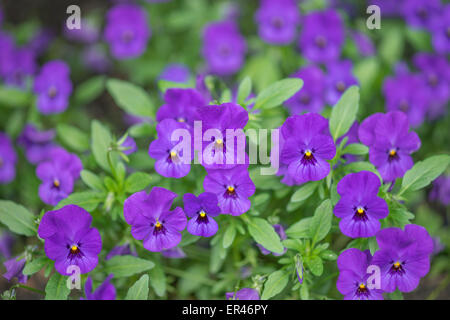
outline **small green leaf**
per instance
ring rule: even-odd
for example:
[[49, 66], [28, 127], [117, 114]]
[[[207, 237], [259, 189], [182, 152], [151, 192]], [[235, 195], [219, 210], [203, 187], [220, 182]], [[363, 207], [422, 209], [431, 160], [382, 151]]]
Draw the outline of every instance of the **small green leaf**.
[[365, 171], [369, 171], [375, 173], [379, 178], [381, 182], [382, 180], [381, 176], [378, 171], [372, 163], [363, 161], [358, 161], [360, 162], [353, 162], [348, 164], [343, 167], [345, 173], [356, 172]]
[[250, 77], [246, 76], [242, 81], [239, 86], [237, 96], [237, 100], [238, 104], [244, 105], [245, 103], [245, 101], [249, 96], [251, 92], [252, 87], [252, 83]]
[[101, 95], [105, 87], [105, 76], [100, 75], [91, 78], [78, 85], [74, 95], [75, 103], [78, 105], [83, 105], [87, 104], [91, 102]]
[[253, 218], [249, 219], [248, 228], [250, 234], [256, 242], [260, 244], [265, 248], [270, 251], [276, 253], [283, 253], [284, 249], [279, 236], [275, 231], [273, 227], [265, 220], [261, 218]]
[[233, 224], [230, 224], [224, 234], [223, 241], [223, 246], [224, 248], [228, 248], [233, 242], [236, 235], [236, 229]]
[[63, 143], [65, 145], [74, 151], [83, 152], [89, 149], [89, 138], [87, 134], [81, 130], [73, 126], [61, 123], [57, 125], [57, 136]]
[[67, 281], [69, 278], [65, 276], [63, 276], [57, 272], [55, 272], [51, 277], [48, 282], [45, 289], [45, 300], [67, 300], [69, 293], [70, 295], [70, 290], [68, 284], [67, 286]]
[[320, 183], [315, 181], [311, 181], [301, 186], [295, 191], [290, 200], [291, 203], [300, 202], [305, 200], [309, 198], [314, 192]]
[[367, 154], [369, 150], [368, 147], [362, 144], [357, 143], [353, 143], [346, 146], [343, 151], [343, 154], [363, 155]]
[[9, 230], [17, 234], [28, 236], [36, 235], [36, 225], [34, 221], [36, 217], [24, 207], [11, 201], [5, 200], [0, 200], [0, 222], [10, 229]]
[[312, 217], [306, 217], [308, 218], [304, 218], [290, 226], [285, 232], [288, 237], [291, 238], [297, 239], [298, 238], [309, 238], [310, 236], [310, 232], [309, 230]]
[[129, 255], [122, 256], [116, 256], [107, 261], [105, 270], [106, 274], [113, 273], [115, 278], [126, 277], [146, 271], [154, 267], [154, 263], [151, 261], [143, 259]]
[[25, 275], [32, 275], [37, 272], [41, 270], [48, 262], [49, 260], [45, 257], [38, 257], [26, 263], [26, 264], [22, 272]]
[[321, 276], [323, 272], [323, 262], [321, 258], [317, 256], [311, 256], [306, 259], [306, 264], [312, 273], [316, 276]]
[[128, 113], [138, 116], [147, 117], [154, 117], [155, 113], [154, 107], [150, 98], [148, 94], [141, 88], [131, 83], [124, 81], [116, 79], [108, 79], [106, 84], [106, 88], [113, 98], [118, 106]]
[[331, 228], [332, 220], [332, 208], [330, 199], [325, 199], [319, 206], [315, 211], [314, 215], [311, 220], [310, 225], [310, 238], [312, 239], [312, 243], [315, 244], [325, 238]]
[[95, 210], [99, 203], [103, 202], [105, 197], [105, 193], [90, 191], [86, 191], [80, 192], [73, 193], [66, 198], [60, 201], [54, 210], [64, 207], [65, 205], [72, 204], [79, 206], [83, 208], [87, 211], [90, 212]]
[[271, 85], [260, 92], [257, 97], [255, 104], [254, 109], [270, 109], [280, 105], [292, 96], [302, 88], [303, 84], [303, 80], [296, 78], [288, 78], [276, 82]]
[[145, 274], [146, 275], [142, 275], [140, 279], [133, 284], [128, 291], [125, 300], [146, 300], [148, 299], [149, 287], [149, 276]]
[[154, 268], [153, 268], [149, 271], [150, 283], [153, 288], [155, 292], [159, 297], [163, 297], [166, 291], [166, 278], [163, 270], [161, 266], [157, 264], [156, 264]]
[[88, 170], [82, 170], [80, 174], [82, 180], [86, 185], [95, 190], [101, 191], [105, 190], [104, 186], [101, 179], [96, 175], [92, 172]]
[[[98, 121], [94, 119], [91, 124], [92, 143], [91, 148], [95, 159], [98, 164], [103, 169], [109, 172], [110, 168], [108, 161], [108, 151], [112, 141], [112, 137], [110, 132], [108, 128], [107, 128]], [[117, 161], [117, 157], [112, 157], [113, 160]]]
[[168, 89], [177, 88], [190, 88], [193, 86], [189, 83], [184, 83], [176, 82], [165, 80], [159, 80], [158, 83], [158, 87], [160, 91], [164, 94]]
[[359, 87], [355, 86], [351, 86], [343, 93], [341, 97], [337, 103], [332, 109], [329, 125], [332, 136], [335, 141], [349, 130], [355, 120], [359, 105]]
[[270, 274], [267, 280], [264, 285], [264, 289], [261, 298], [263, 300], [267, 300], [271, 298], [279, 293], [285, 288], [288, 283], [289, 279], [289, 274], [287, 273], [283, 270], [279, 270]]
[[445, 171], [448, 166], [450, 162], [450, 155], [437, 155], [428, 158], [422, 161], [418, 162], [409, 170], [405, 174], [403, 178], [402, 185], [400, 191], [397, 195], [401, 195], [406, 192], [410, 192], [418, 190], [425, 187], [429, 184]]
[[146, 188], [152, 181], [152, 176], [148, 174], [141, 172], [136, 172], [132, 174], [125, 180], [125, 188], [128, 193], [134, 193], [142, 190]]
[[32, 100], [32, 95], [28, 91], [22, 90], [12, 87], [0, 86], [0, 107], [3, 106], [16, 108], [25, 107], [31, 104]]

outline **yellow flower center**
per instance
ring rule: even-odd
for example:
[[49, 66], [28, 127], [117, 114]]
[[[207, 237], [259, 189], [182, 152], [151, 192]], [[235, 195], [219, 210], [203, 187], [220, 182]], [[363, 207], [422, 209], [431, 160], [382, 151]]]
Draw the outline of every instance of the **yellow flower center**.
[[305, 156], [308, 157], [308, 158], [312, 156], [312, 151], [310, 150], [306, 150], [305, 152]]
[[72, 253], [73, 252], [76, 252], [78, 249], [79, 248], [75, 245], [74, 244], [71, 248]]
[[201, 211], [199, 215], [200, 215], [201, 218], [204, 218], [206, 215], [207, 214], [203, 211]]
[[361, 215], [364, 213], [364, 209], [360, 207], [357, 208], [357, 213]]
[[162, 225], [159, 221], [155, 224], [156, 229], [157, 228], [160, 228]]
[[232, 186], [230, 186], [226, 189], [229, 190], [227, 191], [231, 193], [235, 191], [233, 190], [236, 189]]
[[359, 287], [361, 290], [365, 289], [365, 286], [362, 282], [359, 286]]
[[394, 264], [394, 268], [398, 269], [399, 267], [400, 269], [401, 263], [399, 262], [395, 262]]
[[391, 149], [389, 152], [389, 155], [392, 157], [396, 155], [396, 150], [395, 149]]
[[170, 154], [171, 158], [175, 158], [177, 156], [177, 152], [175, 151], [171, 151]]
[[59, 187], [60, 185], [60, 183], [58, 179], [54, 179], [53, 184], [55, 187]]
[[218, 139], [215, 141], [218, 146], [222, 145], [223, 144], [223, 140], [222, 139]]

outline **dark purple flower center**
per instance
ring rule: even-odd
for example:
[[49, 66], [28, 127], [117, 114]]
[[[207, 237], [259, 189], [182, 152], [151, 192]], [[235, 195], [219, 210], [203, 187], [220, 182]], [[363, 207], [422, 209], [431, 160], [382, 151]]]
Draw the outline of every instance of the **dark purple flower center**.
[[392, 266], [391, 267], [389, 271], [390, 274], [394, 274], [403, 275], [405, 272], [404, 267], [403, 269], [404, 262], [396, 261], [397, 262], [391, 261]]
[[236, 188], [237, 187], [233, 186], [229, 185], [231, 186], [226, 186], [225, 185], [226, 189], [224, 196], [227, 198], [232, 197], [230, 198], [235, 198], [237, 197]]
[[0, 156], [0, 169], [2, 167], [4, 163], [2, 158]]
[[67, 258], [70, 260], [72, 260], [77, 258], [81, 258], [85, 255], [80, 251], [81, 244], [77, 243], [78, 244], [73, 244], [71, 245], [67, 244], [66, 246], [69, 251]]
[[161, 233], [165, 235], [166, 229], [163, 224], [165, 223], [164, 219], [163, 221], [156, 221], [156, 223], [151, 223], [151, 227], [153, 227], [153, 235], [155, 235], [155, 236]]
[[398, 150], [395, 148], [393, 148], [388, 151], [388, 160], [389, 162], [396, 161], [399, 159]]
[[196, 221], [198, 224], [203, 223], [207, 224], [209, 220], [208, 221], [208, 217], [205, 211], [204, 210], [200, 210], [198, 213]]
[[124, 42], [126, 44], [130, 43], [132, 41], [133, 37], [133, 32], [129, 30], [127, 30], [122, 33], [121, 38], [122, 42]]
[[227, 45], [224, 45], [220, 46], [219, 50], [219, 54], [223, 57], [228, 57], [230, 55], [231, 51], [230, 47]]
[[314, 149], [308, 149], [306, 150], [302, 150], [303, 156], [301, 160], [301, 164], [304, 165], [315, 165], [317, 162], [313, 154], [314, 153]]
[[346, 87], [346, 84], [342, 81], [338, 81], [336, 84], [336, 88], [340, 93], [341, 91], [341, 93], [345, 91]]
[[402, 100], [399, 104], [399, 109], [404, 112], [407, 112], [409, 109], [409, 105], [407, 101], [406, 100]]
[[436, 74], [432, 73], [428, 75], [428, 83], [431, 87], [435, 87], [438, 83], [438, 76], [437, 78]]
[[52, 186], [52, 188], [57, 189], [59, 190], [60, 186], [60, 182], [59, 179], [55, 178], [53, 181]]
[[48, 90], [48, 94], [49, 98], [53, 99], [54, 98], [55, 98], [58, 92], [56, 87], [54, 86], [50, 86], [50, 88]]
[[175, 120], [178, 122], [182, 123], [186, 122], [186, 119], [183, 117], [177, 117]]
[[418, 8], [420, 9], [416, 11], [418, 17], [423, 21], [425, 21], [428, 17], [428, 13], [426, 9], [422, 7], [423, 8]]
[[273, 17], [271, 22], [274, 28], [279, 29], [281, 29], [283, 26], [283, 22], [281, 18], [279, 17]]
[[299, 99], [302, 104], [309, 104], [311, 100], [310, 95], [306, 93], [300, 95], [300, 99]]
[[320, 35], [315, 38], [315, 43], [319, 48], [324, 49], [326, 47], [327, 43], [327, 41], [325, 37]]
[[362, 206], [359, 206], [354, 208], [354, 213], [355, 211], [353, 218], [355, 220], [362, 221], [366, 221], [368, 220], [367, 213], [367, 208]]
[[364, 283], [360, 283], [357, 288], [356, 293], [357, 296], [360, 297], [362, 296], [367, 298], [370, 294], [369, 290], [368, 289]]
[[450, 26], [448, 26], [446, 30], [446, 34], [447, 38], [450, 38]]
[[180, 162], [179, 154], [174, 150], [167, 150], [168, 153], [167, 162], [171, 163], [175, 163], [176, 164]]

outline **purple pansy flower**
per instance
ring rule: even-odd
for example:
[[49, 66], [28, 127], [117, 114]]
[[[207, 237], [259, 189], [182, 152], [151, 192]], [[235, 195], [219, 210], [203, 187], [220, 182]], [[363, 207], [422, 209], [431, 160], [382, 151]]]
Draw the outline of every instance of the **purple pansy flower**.
[[8, 183], [15, 179], [16, 171], [15, 167], [17, 162], [17, 156], [10, 139], [6, 134], [0, 132], [0, 184]]
[[406, 72], [402, 72], [394, 77], [388, 77], [384, 80], [383, 91], [386, 101], [386, 110], [391, 111], [398, 110], [404, 112], [408, 115], [409, 123], [414, 127], [419, 126], [424, 120], [430, 98], [429, 93], [426, 88], [426, 84], [422, 78], [418, 75]]
[[50, 29], [42, 28], [44, 29], [39, 29], [33, 36], [31, 40], [28, 42], [27, 47], [32, 50], [35, 54], [36, 56], [40, 56], [41, 55], [45, 52], [50, 45], [52, 40], [54, 39], [55, 35]]
[[433, 182], [433, 187], [429, 195], [430, 200], [434, 201], [438, 201], [444, 205], [446, 206], [450, 205], [450, 176], [444, 175], [443, 175], [439, 177]]
[[383, 300], [382, 289], [369, 289], [372, 283], [368, 283], [368, 279], [372, 274], [367, 272], [368, 267], [372, 264], [372, 257], [369, 251], [367, 250], [363, 252], [355, 248], [351, 248], [342, 252], [338, 258], [337, 263], [339, 271], [339, 276], [336, 285], [339, 292], [344, 295], [344, 300]]
[[188, 82], [190, 77], [190, 73], [189, 68], [182, 64], [168, 64], [162, 71], [158, 78], [161, 80], [163, 80], [180, 83], [186, 83]]
[[430, 104], [428, 108], [428, 113], [431, 118], [434, 119], [446, 113], [446, 107], [450, 97], [450, 65], [446, 58], [442, 56], [430, 53], [419, 53], [414, 56], [414, 64], [420, 71], [426, 87], [429, 91]]
[[70, 79], [70, 70], [68, 65], [64, 62], [60, 60], [54, 60], [46, 63], [42, 68], [38, 76], [36, 76], [34, 84], [34, 91], [37, 95], [37, 107], [40, 112], [44, 114], [59, 113], [65, 111], [68, 106], [70, 94], [72, 93], [72, 83]]
[[161, 254], [165, 257], [171, 259], [178, 259], [185, 258], [186, 256], [185, 252], [179, 247], [177, 246], [169, 249], [163, 250], [162, 249]]
[[[229, 169], [237, 165], [248, 164], [248, 157], [245, 151], [246, 139], [243, 130], [249, 119], [248, 112], [240, 105], [233, 103], [225, 103], [220, 105], [210, 105], [197, 108], [197, 113], [202, 126], [202, 134], [196, 137], [195, 145], [202, 146], [201, 161], [202, 165], [207, 169]], [[227, 131], [230, 135], [227, 138]]]
[[391, 182], [400, 177], [413, 166], [413, 161], [410, 154], [419, 149], [421, 143], [418, 135], [414, 132], [409, 130], [409, 125], [407, 116], [403, 113], [398, 111], [393, 111], [386, 114], [376, 113], [368, 117], [361, 123], [358, 134], [360, 141], [369, 147], [369, 160], [377, 168], [384, 182]]
[[114, 57], [118, 59], [126, 59], [138, 57], [144, 53], [146, 49], [148, 40], [151, 35], [151, 30], [148, 24], [146, 12], [139, 6], [132, 4], [118, 4], [109, 10], [106, 17], [106, 24], [104, 32], [104, 38], [109, 43], [111, 52]]
[[27, 79], [34, 75], [36, 70], [36, 56], [33, 50], [24, 46], [23, 48], [13, 48], [12, 54], [9, 61], [8, 61], [4, 76], [5, 82], [7, 84], [18, 87], [23, 88], [25, 87]]
[[11, 257], [11, 253], [12, 247], [15, 241], [14, 237], [11, 233], [7, 232], [3, 232], [0, 238], [0, 254], [4, 256], [7, 260], [8, 259]]
[[216, 194], [207, 192], [204, 192], [197, 197], [193, 194], [189, 193], [183, 195], [184, 209], [187, 216], [191, 218], [187, 224], [187, 231], [193, 235], [207, 237], [213, 236], [218, 231], [218, 224], [213, 218], [219, 215], [221, 211], [218, 205], [218, 200]]
[[[165, 177], [180, 178], [186, 176], [190, 171], [192, 156], [184, 155], [184, 148], [179, 147], [179, 143], [185, 138], [181, 137], [176, 141], [172, 141], [171, 138], [175, 130], [183, 129], [188, 130], [187, 124], [178, 122], [172, 119], [165, 119], [156, 126], [156, 130], [159, 138], [151, 142], [148, 152], [150, 157], [155, 159], [155, 171]], [[192, 146], [192, 141], [186, 142]]]
[[138, 256], [137, 255], [136, 251], [132, 251], [129, 244], [125, 244], [123, 245], [115, 246], [107, 255], [105, 259], [106, 260], [108, 260], [115, 256], [131, 255], [136, 256]]
[[352, 72], [352, 62], [349, 60], [344, 60], [331, 63], [327, 65], [327, 69], [328, 73], [326, 79], [326, 87], [325, 94], [326, 102], [332, 106], [337, 103], [341, 96], [347, 88], [353, 85], [359, 84]]
[[304, 112], [313, 112], [317, 113], [321, 112], [324, 106], [324, 97], [325, 79], [323, 71], [317, 66], [311, 65], [302, 68], [291, 76], [292, 77], [300, 78], [304, 81], [304, 85], [299, 91], [283, 103], [289, 108], [289, 110], [291, 115], [300, 114]]
[[295, 115], [288, 118], [281, 127], [281, 133], [284, 139], [284, 144], [281, 150], [281, 163], [289, 166], [287, 172], [294, 180], [298, 184], [313, 180], [313, 181], [320, 180], [326, 177], [330, 170], [330, 164], [326, 161], [332, 159], [336, 153], [336, 148], [328, 129], [328, 120], [318, 114], [312, 113], [308, 113], [303, 115]]
[[223, 214], [230, 214], [234, 216], [240, 215], [246, 212], [250, 209], [251, 203], [248, 198], [254, 194], [255, 190], [255, 186], [248, 173], [248, 166], [244, 165], [238, 165], [230, 169], [207, 170], [208, 173], [204, 180], [203, 184], [205, 192], [210, 192], [216, 194], [219, 202], [219, 206]]
[[91, 228], [92, 217], [86, 210], [76, 205], [66, 205], [60, 209], [53, 211], [46, 212], [42, 218], [38, 230], [39, 237], [45, 240], [44, 248], [48, 258], [55, 261], [55, 267], [58, 272], [63, 275], [71, 275], [73, 271], [70, 270], [69, 266], [79, 266], [81, 274], [91, 272], [96, 266], [98, 262], [98, 256], [102, 247], [102, 241], [99, 231], [95, 228]]
[[156, 120], [160, 122], [165, 119], [173, 119], [179, 122], [186, 123], [189, 127], [193, 127], [194, 122], [198, 117], [197, 112], [197, 108], [208, 104], [208, 103], [200, 93], [194, 89], [183, 89], [173, 88], [166, 91], [164, 95], [164, 100], [165, 104], [158, 109], [156, 116]]
[[205, 28], [203, 36], [203, 42], [202, 53], [207, 62], [209, 71], [218, 75], [231, 75], [238, 71], [243, 64], [247, 47], [244, 37], [239, 32], [237, 24], [232, 21], [224, 21], [210, 24]]
[[122, 151], [125, 155], [129, 155], [137, 151], [137, 147], [136, 143], [132, 137], [128, 136], [127, 137], [121, 145], [122, 148], [126, 148], [127, 149]]
[[26, 259], [21, 259], [17, 260], [17, 258], [13, 258], [4, 262], [4, 265], [6, 269], [6, 273], [3, 274], [3, 277], [7, 279], [8, 281], [12, 281], [10, 280], [15, 277], [17, 278], [19, 283], [26, 283], [28, 279], [28, 276], [23, 274], [23, 270], [26, 262]]
[[124, 213], [125, 221], [131, 225], [131, 233], [134, 238], [138, 240], [143, 240], [143, 245], [145, 249], [153, 252], [157, 252], [175, 247], [181, 240], [181, 232], [186, 226], [187, 220], [182, 208], [178, 207], [171, 211], [170, 210], [173, 200], [178, 196], [173, 192], [160, 187], [153, 187], [149, 194], [144, 191], [135, 193], [125, 200], [124, 207]]
[[114, 274], [110, 274], [100, 286], [93, 292], [92, 279], [91, 277], [88, 277], [85, 284], [85, 293], [86, 299], [81, 298], [81, 300], [116, 300], [116, 290], [114, 286], [110, 281]]
[[[279, 224], [274, 224], [273, 227], [275, 231], [279, 236], [281, 240], [283, 240], [287, 239], [286, 233], [285, 232], [283, 226]], [[278, 253], [272, 252], [268, 250], [260, 244], [257, 244], [257, 247], [262, 251], [260, 252], [264, 255], [267, 255], [271, 253], [275, 256], [280, 256], [284, 254], [287, 250], [287, 248], [284, 248], [284, 250], [282, 253]]]
[[278, 44], [283, 45], [291, 43], [296, 35], [296, 30], [300, 20], [300, 16], [298, 6], [294, 0], [260, 0], [260, 6], [255, 15], [255, 19], [258, 24], [259, 30], [259, 36], [266, 42], [272, 44]]
[[95, 72], [100, 73], [106, 73], [111, 66], [111, 62], [107, 55], [106, 51], [102, 46], [97, 44], [93, 44], [83, 49], [83, 52], [81, 53], [83, 65], [87, 68]]
[[316, 63], [326, 63], [334, 61], [339, 58], [344, 40], [344, 26], [342, 21], [338, 14], [335, 10], [329, 9], [325, 11], [318, 11], [307, 14], [304, 18], [303, 26], [299, 41], [299, 47], [303, 55], [309, 60]]
[[0, 46], [3, 50], [0, 50], [0, 75], [3, 79], [7, 74], [8, 72], [10, 67], [11, 61], [13, 58], [14, 47], [15, 45], [12, 36], [0, 30]]
[[400, 14], [402, 12], [403, 4], [406, 0], [369, 0], [369, 5], [377, 5], [380, 9], [381, 14], [386, 17], [391, 16], [396, 16]]
[[56, 134], [54, 130], [50, 129], [45, 131], [38, 130], [33, 124], [26, 124], [21, 134], [18, 139], [18, 143], [24, 147], [26, 156], [28, 161], [33, 164], [37, 164], [42, 161], [48, 160], [50, 150], [52, 150], [55, 146], [53, 140]]
[[431, 22], [432, 42], [434, 50], [438, 53], [442, 54], [446, 54], [450, 53], [450, 4], [448, 4], [443, 6], [439, 13], [433, 18]]
[[380, 267], [381, 271], [381, 289], [387, 292], [393, 292], [397, 288], [403, 292], [410, 292], [418, 286], [421, 277], [425, 276], [428, 272], [430, 267], [430, 256], [433, 251], [433, 241], [426, 230], [421, 226], [410, 224], [405, 226], [404, 230], [397, 228], [388, 228], [380, 230], [376, 235], [377, 242], [380, 249], [374, 255], [372, 263]]
[[374, 173], [367, 171], [362, 171], [357, 173], [351, 173], [342, 178], [337, 185], [337, 192], [341, 197], [334, 208], [334, 214], [341, 219], [339, 226], [343, 234], [352, 238], [369, 237], [373, 236], [380, 228], [381, 224], [379, 220], [386, 218], [389, 212], [387, 204], [385, 200], [377, 196], [378, 191], [381, 184], [380, 180]]
[[255, 289], [249, 288], [244, 288], [235, 292], [227, 292], [226, 295], [226, 299], [229, 300], [260, 300], [259, 292]]
[[402, 10], [403, 15], [408, 24], [413, 27], [426, 29], [426, 28], [430, 27], [432, 20], [435, 16], [441, 9], [441, 5], [440, 0], [429, 0], [425, 1], [421, 0], [408, 0], [403, 3]]

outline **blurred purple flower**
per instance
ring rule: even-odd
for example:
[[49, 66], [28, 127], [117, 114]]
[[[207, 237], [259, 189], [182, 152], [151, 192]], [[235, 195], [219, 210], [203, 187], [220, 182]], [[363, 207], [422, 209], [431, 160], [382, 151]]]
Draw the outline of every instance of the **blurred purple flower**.
[[335, 10], [329, 9], [324, 11], [318, 11], [310, 13], [305, 16], [299, 41], [299, 47], [303, 55], [309, 60], [316, 63], [328, 63], [336, 60], [339, 58], [344, 40], [344, 26], [342, 21], [338, 14]]
[[450, 176], [444, 175], [442, 175], [436, 179], [433, 183], [433, 187], [429, 195], [430, 200], [434, 201], [438, 201], [445, 206], [449, 206], [450, 204]]
[[0, 254], [4, 256], [7, 259], [11, 258], [11, 253], [12, 247], [15, 241], [15, 239], [13, 235], [7, 231], [7, 232], [2, 233], [2, 234], [0, 238]]
[[430, 256], [433, 250], [433, 241], [424, 227], [412, 224], [404, 226], [404, 230], [397, 228], [386, 228], [379, 231], [376, 235], [377, 242], [380, 249], [376, 251], [373, 257], [372, 263], [380, 267], [381, 271], [381, 290], [388, 292], [394, 292], [397, 288], [402, 292], [410, 292], [418, 286], [421, 277], [423, 277], [429, 272], [430, 264]]
[[352, 71], [353, 66], [351, 60], [341, 60], [343, 61], [334, 62], [327, 65], [327, 69], [328, 73], [326, 77], [326, 83], [325, 96], [326, 102], [332, 106], [337, 103], [341, 96], [349, 86], [353, 85], [357, 85], [358, 81], [353, 74]]
[[259, 292], [255, 289], [248, 288], [244, 288], [235, 292], [227, 292], [226, 295], [226, 300], [260, 300]]
[[255, 19], [258, 24], [259, 32], [259, 36], [266, 42], [272, 44], [278, 44], [283, 45], [291, 43], [294, 39], [296, 35], [297, 27], [300, 21], [299, 9], [296, 2], [293, 0], [261, 0], [259, 9], [256, 12]]
[[442, 54], [446, 54], [450, 53], [450, 4], [446, 4], [440, 10], [438, 14], [432, 18], [430, 29], [432, 34], [432, 43], [434, 48], [436, 52]]
[[372, 264], [372, 256], [368, 250], [363, 252], [355, 248], [351, 248], [342, 252], [338, 258], [337, 263], [339, 271], [339, 275], [337, 281], [336, 286], [339, 292], [344, 295], [344, 300], [383, 300], [382, 289], [369, 289], [368, 279], [372, 274], [367, 272], [367, 268]]
[[435, 15], [441, 10], [441, 5], [440, 0], [425, 0], [427, 1], [419, 0], [409, 0], [403, 2], [402, 11], [404, 17], [408, 24], [413, 27], [426, 29], [426, 28], [430, 27], [432, 19], [434, 19]]
[[106, 260], [108, 260], [115, 256], [131, 255], [136, 256], [137, 256], [137, 253], [135, 251], [131, 251], [130, 245], [129, 244], [125, 244], [123, 245], [115, 246], [107, 255], [105, 259]]
[[37, 164], [42, 161], [49, 159], [49, 153], [55, 146], [53, 140], [56, 134], [55, 130], [52, 129], [44, 131], [38, 130], [36, 126], [30, 123], [31, 124], [26, 124], [20, 136], [18, 137], [17, 142], [20, 145], [25, 149], [25, 154], [29, 162], [33, 164]]
[[186, 256], [186, 255], [182, 249], [179, 247], [177, 246], [169, 249], [163, 250], [162, 249], [161, 253], [164, 257], [172, 259], [178, 259], [185, 258]]
[[51, 30], [47, 29], [40, 29], [34, 34], [32, 38], [27, 45], [28, 48], [33, 51], [36, 56], [39, 56], [43, 54], [47, 49], [50, 45], [55, 36], [53, 32]]
[[397, 16], [401, 14], [402, 13], [403, 5], [406, 1], [407, 0], [368, 0], [368, 4], [371, 5], [377, 5], [380, 9], [381, 15], [386, 17], [391, 16]]
[[197, 197], [193, 194], [189, 193], [184, 194], [183, 198], [184, 206], [184, 210], [186, 214], [190, 219], [187, 224], [187, 231], [192, 234], [197, 236], [210, 237], [217, 233], [218, 228], [218, 224], [213, 218], [219, 215], [221, 211], [218, 205], [218, 201], [217, 197], [214, 193], [204, 192]]
[[289, 109], [291, 115], [300, 114], [304, 112], [311, 112], [320, 113], [324, 106], [324, 97], [325, 79], [323, 71], [317, 66], [311, 65], [302, 68], [292, 75], [291, 77], [301, 78], [304, 82], [303, 87], [299, 91], [286, 101], [284, 103]]
[[14, 149], [11, 141], [9, 137], [5, 133], [0, 132], [0, 184], [8, 183], [14, 180], [16, 173], [15, 167], [17, 162], [17, 155]]
[[[27, 79], [28, 79], [34, 75], [36, 70], [36, 56], [33, 50], [26, 47], [20, 48], [13, 48], [10, 58], [3, 70], [4, 74], [5, 83], [9, 85], [18, 87], [25, 88]], [[7, 50], [11, 48], [6, 48]]]
[[60, 113], [66, 110], [68, 106], [70, 94], [72, 93], [72, 83], [70, 79], [70, 68], [66, 63], [60, 60], [54, 60], [46, 63], [42, 68], [38, 76], [36, 76], [34, 84], [34, 91], [37, 95], [37, 109], [43, 114]]
[[102, 247], [102, 240], [99, 231], [95, 228], [91, 228], [92, 217], [87, 211], [80, 207], [75, 205], [66, 205], [60, 209], [53, 211], [46, 212], [42, 218], [38, 230], [39, 237], [45, 240], [45, 251], [48, 258], [55, 261], [55, 268], [61, 275], [71, 275], [73, 271], [70, 270], [69, 266], [79, 266], [81, 274], [89, 273], [97, 266], [98, 260], [98, 256]]
[[81, 29], [68, 29], [64, 22], [63, 30], [64, 36], [68, 39], [72, 41], [79, 42], [85, 44], [92, 44], [96, 42], [99, 38], [100, 32], [99, 28], [90, 21], [90, 20], [81, 18]]
[[365, 34], [364, 33], [355, 31], [352, 34], [353, 39], [357, 47], [360, 54], [364, 57], [373, 56], [375, 53], [375, 47], [370, 37]]
[[190, 73], [189, 68], [182, 64], [168, 64], [162, 71], [158, 78], [158, 79], [163, 80], [180, 83], [186, 83], [188, 82], [190, 77]]
[[111, 62], [108, 57], [103, 47], [99, 45], [91, 45], [83, 49], [82, 54], [82, 59], [83, 63], [88, 69], [98, 73], [106, 73], [111, 66]]
[[111, 52], [114, 57], [118, 59], [124, 59], [135, 58], [141, 55], [146, 51], [147, 43], [151, 35], [151, 30], [147, 21], [148, 19], [146, 11], [134, 4], [118, 4], [109, 10], [106, 17], [106, 24], [104, 32], [104, 38], [109, 43]]
[[122, 148], [127, 148], [126, 150], [122, 150], [125, 155], [129, 155], [137, 151], [137, 147], [136, 143], [132, 137], [128, 136], [127, 137], [125, 140], [121, 145]]
[[86, 299], [81, 298], [81, 300], [116, 300], [116, 290], [114, 286], [110, 281], [113, 277], [113, 274], [110, 274], [100, 286], [93, 292], [92, 282], [92, 278], [88, 277], [85, 284], [85, 293]]
[[4, 265], [6, 269], [6, 273], [3, 274], [3, 277], [7, 279], [8, 281], [12, 281], [10, 280], [15, 277], [17, 278], [19, 283], [26, 283], [28, 279], [28, 276], [24, 275], [22, 272], [26, 262], [26, 259], [23, 259], [17, 260], [17, 258], [13, 258], [4, 262]]
[[224, 21], [222, 22], [212, 23], [206, 26], [204, 31], [202, 53], [207, 62], [208, 66], [210, 72], [222, 76], [234, 74], [240, 69], [244, 61], [247, 46], [244, 37], [239, 32], [237, 24], [232, 21]]
[[173, 192], [160, 187], [153, 187], [149, 194], [144, 191], [141, 191], [133, 194], [125, 200], [124, 207], [124, 214], [125, 220], [131, 227], [131, 233], [134, 238], [138, 240], [143, 240], [143, 245], [145, 249], [153, 252], [157, 252], [177, 246], [181, 240], [181, 232], [186, 227], [187, 219], [181, 207], [176, 207], [173, 211], [169, 211], [173, 201], [178, 196]]
[[216, 194], [222, 214], [230, 214], [234, 216], [240, 215], [246, 212], [250, 209], [251, 203], [248, 198], [255, 193], [255, 186], [249, 175], [247, 165], [238, 165], [230, 169], [207, 170], [207, 174], [203, 182], [204, 191]]

